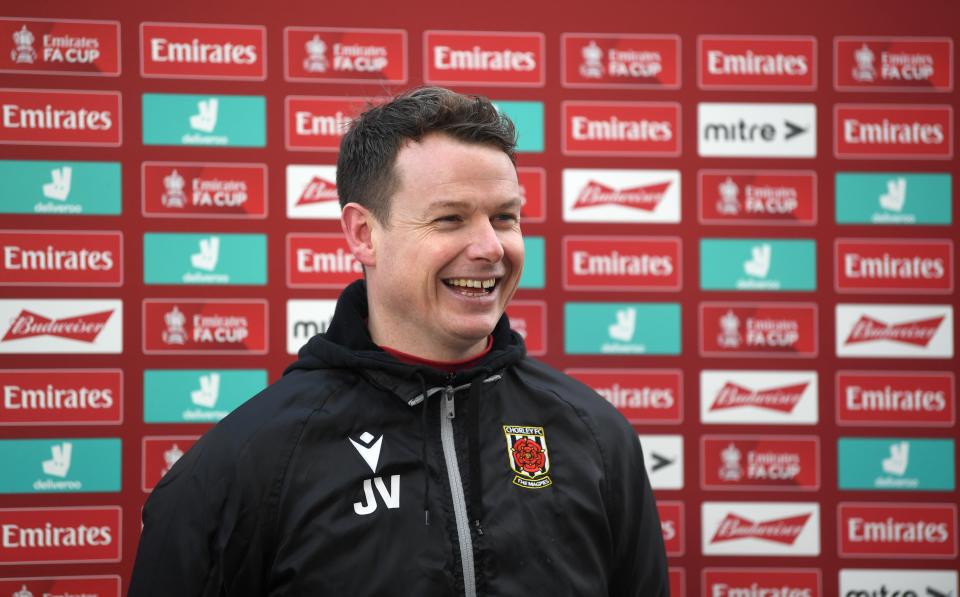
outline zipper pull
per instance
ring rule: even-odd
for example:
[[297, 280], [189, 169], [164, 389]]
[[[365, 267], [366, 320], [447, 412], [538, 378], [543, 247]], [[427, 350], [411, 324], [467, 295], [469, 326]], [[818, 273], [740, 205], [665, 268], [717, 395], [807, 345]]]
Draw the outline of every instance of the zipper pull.
[[455, 419], [455, 404], [454, 400], [455, 392], [454, 388], [451, 386], [447, 386], [444, 390], [444, 396], [446, 411], [446, 415], [448, 419]]

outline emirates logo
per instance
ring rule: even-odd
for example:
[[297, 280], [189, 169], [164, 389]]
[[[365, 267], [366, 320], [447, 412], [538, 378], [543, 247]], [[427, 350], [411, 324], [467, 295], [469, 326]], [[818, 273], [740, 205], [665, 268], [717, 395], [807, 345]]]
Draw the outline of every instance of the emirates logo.
[[328, 181], [315, 175], [306, 186], [296, 204], [298, 206], [320, 203], [339, 200], [335, 184]]
[[89, 343], [93, 343], [105, 327], [114, 310], [112, 310], [55, 320], [23, 309], [13, 320], [10, 327], [0, 342], [5, 342], [39, 336], [54, 336]]
[[883, 340], [898, 342], [925, 348], [936, 333], [945, 316], [897, 324], [889, 324], [864, 315], [855, 324], [845, 342], [846, 345]]
[[663, 200], [670, 185], [670, 181], [634, 187], [620, 190], [591, 180], [581, 191], [573, 205], [574, 209], [603, 205], [618, 205], [650, 212], [654, 211]]
[[717, 531], [711, 540], [711, 543], [717, 543], [748, 538], [759, 539], [785, 545], [793, 545], [804, 528], [811, 515], [811, 513], [763, 522], [755, 522], [732, 513], [728, 513], [718, 527]]
[[772, 389], [755, 391], [728, 381], [719, 392], [710, 408], [711, 411], [748, 406], [767, 409], [785, 413], [791, 413], [801, 398], [810, 383], [806, 382]]

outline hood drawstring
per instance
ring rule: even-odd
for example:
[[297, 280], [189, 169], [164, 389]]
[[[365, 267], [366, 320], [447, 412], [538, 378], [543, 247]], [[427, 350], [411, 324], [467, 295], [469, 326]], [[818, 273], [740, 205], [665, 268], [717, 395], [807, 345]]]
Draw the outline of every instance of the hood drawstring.
[[424, 478], [423, 505], [425, 526], [430, 526], [429, 495], [429, 468], [427, 458], [427, 452], [428, 408], [427, 404], [428, 400], [427, 384], [425, 376], [418, 371], [414, 374], [418, 377], [421, 384], [422, 393], [421, 432], [422, 437], [421, 444], [421, 459], [424, 469]]
[[479, 439], [480, 415], [480, 403], [482, 387], [489, 373], [486, 369], [482, 369], [481, 374], [473, 378], [469, 392], [468, 401], [469, 417], [468, 430], [468, 453], [471, 497], [470, 495], [470, 510], [473, 515], [475, 528], [478, 535], [484, 535], [481, 525], [482, 513], [482, 492], [483, 486], [482, 481], [481, 460]]

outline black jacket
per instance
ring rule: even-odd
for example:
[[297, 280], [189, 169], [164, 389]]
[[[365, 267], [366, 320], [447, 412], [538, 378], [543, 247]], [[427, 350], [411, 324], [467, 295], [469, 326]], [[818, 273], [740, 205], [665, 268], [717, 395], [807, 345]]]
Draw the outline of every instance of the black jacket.
[[343, 292], [328, 332], [311, 339], [281, 379], [237, 409], [202, 437], [160, 482], [144, 506], [143, 529], [129, 592], [129, 597], [254, 596], [332, 597], [397, 596], [656, 596], [668, 594], [665, 556], [658, 516], [635, 432], [616, 410], [589, 388], [526, 356], [522, 341], [503, 317], [495, 329], [492, 349], [478, 367], [452, 375], [399, 362], [372, 343], [364, 323], [367, 309], [364, 283], [356, 282]]

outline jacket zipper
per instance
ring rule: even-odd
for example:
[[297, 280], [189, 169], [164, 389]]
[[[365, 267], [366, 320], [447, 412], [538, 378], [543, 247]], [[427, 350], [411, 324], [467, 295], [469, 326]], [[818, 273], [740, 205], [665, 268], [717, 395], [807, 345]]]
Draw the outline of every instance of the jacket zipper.
[[453, 422], [455, 415], [455, 394], [456, 388], [448, 385], [443, 391], [443, 398], [440, 405], [440, 421], [441, 441], [452, 499], [463, 571], [465, 597], [477, 597], [473, 547], [469, 524], [465, 497], [459, 467], [454, 439]]

